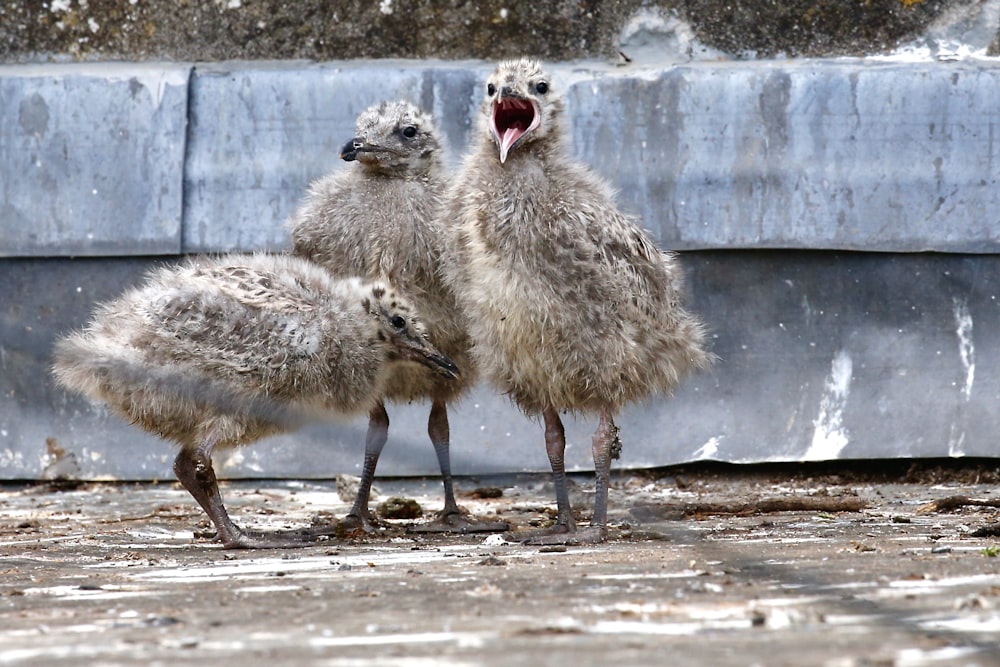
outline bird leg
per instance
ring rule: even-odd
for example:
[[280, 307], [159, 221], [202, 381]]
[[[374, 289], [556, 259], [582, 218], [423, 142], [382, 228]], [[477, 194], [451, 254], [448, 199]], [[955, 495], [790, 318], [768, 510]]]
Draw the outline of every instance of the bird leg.
[[578, 542], [578, 535], [569, 498], [568, 482], [565, 471], [564, 457], [565, 449], [565, 430], [556, 408], [548, 407], [543, 412], [545, 427], [545, 435], [546, 449], [552, 471], [557, 503], [557, 519], [555, 524], [548, 528], [506, 534], [507, 539], [532, 544], [569, 544]]
[[576, 528], [569, 497], [568, 482], [566, 475], [564, 458], [565, 450], [565, 430], [557, 410], [549, 407], [544, 412], [546, 450], [553, 474], [553, 481], [555, 486], [557, 503], [557, 522], [555, 528], [560, 528], [564, 532], [575, 532]]
[[216, 528], [218, 538], [226, 549], [247, 548], [286, 548], [299, 547], [316, 540], [308, 531], [290, 531], [283, 534], [275, 533], [271, 535], [242, 530], [233, 523], [224, 505], [215, 475], [211, 457], [216, 441], [215, 436], [209, 436], [193, 447], [183, 446], [175, 459], [173, 468], [177, 478], [209, 516]]
[[620, 453], [621, 445], [618, 435], [619, 429], [614, 423], [611, 409], [606, 407], [601, 410], [598, 427], [594, 434], [592, 442], [592, 449], [595, 468], [595, 494], [594, 509], [589, 532], [594, 534], [596, 541], [603, 541], [607, 534], [607, 504], [610, 479], [611, 460]]
[[369, 507], [370, 493], [380, 455], [387, 441], [389, 424], [389, 417], [383, 402], [379, 401], [377, 405], [371, 409], [366, 437], [363, 467], [358, 491], [353, 506], [342, 522], [342, 526], [349, 528], [359, 528], [368, 534], [385, 525], [370, 514]]
[[564, 467], [565, 438], [563, 425], [555, 409], [549, 408], [543, 413], [546, 426], [545, 438], [556, 490], [558, 514], [556, 524], [550, 528], [538, 531], [530, 531], [510, 535], [511, 539], [532, 544], [590, 544], [603, 542], [607, 536], [607, 499], [610, 480], [610, 461], [620, 449], [620, 442], [618, 438], [618, 428], [614, 423], [610, 408], [601, 409], [599, 424], [592, 441], [592, 448], [595, 465], [595, 500], [593, 517], [590, 526], [584, 529], [576, 529], [569, 500], [568, 485]]
[[216, 528], [219, 540], [228, 548], [235, 546], [241, 531], [233, 524], [224, 506], [218, 486], [211, 459], [211, 454], [215, 443], [214, 439], [209, 439], [194, 447], [182, 446], [174, 462], [173, 469], [176, 477], [205, 511]]
[[471, 519], [458, 505], [455, 498], [453, 481], [450, 464], [450, 433], [446, 402], [436, 397], [433, 401], [428, 421], [428, 432], [436, 453], [443, 481], [445, 502], [444, 507], [433, 522], [421, 524], [414, 524], [408, 527], [407, 531], [413, 533], [454, 533], [493, 532], [509, 530], [510, 526], [504, 522], [488, 522]]

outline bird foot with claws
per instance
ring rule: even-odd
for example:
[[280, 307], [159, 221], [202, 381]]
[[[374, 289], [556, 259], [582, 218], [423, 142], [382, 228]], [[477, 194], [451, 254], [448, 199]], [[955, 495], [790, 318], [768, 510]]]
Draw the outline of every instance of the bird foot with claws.
[[298, 529], [279, 531], [258, 531], [238, 529], [231, 531], [225, 536], [218, 536], [224, 549], [279, 549], [300, 548], [315, 545], [320, 542], [328, 540], [334, 534], [328, 529]]
[[392, 526], [388, 523], [370, 514], [348, 514], [339, 523], [337, 529], [340, 534], [348, 533], [354, 531], [361, 531], [367, 534], [372, 534], [384, 531]]

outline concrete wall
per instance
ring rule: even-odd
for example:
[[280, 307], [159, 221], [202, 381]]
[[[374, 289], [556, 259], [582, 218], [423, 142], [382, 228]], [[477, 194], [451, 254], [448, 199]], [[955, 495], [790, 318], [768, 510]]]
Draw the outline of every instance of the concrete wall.
[[[620, 188], [622, 207], [642, 218], [663, 246], [682, 250], [689, 277], [689, 303], [711, 327], [718, 366], [685, 384], [674, 399], [654, 399], [623, 414], [624, 466], [662, 465], [704, 457], [741, 461], [995, 454], [1000, 355], [997, 343], [998, 217], [1000, 63], [992, 59], [912, 63], [842, 59], [699, 63], [653, 68], [584, 62], [552, 66], [567, 101], [573, 151]], [[0, 389], [0, 478], [38, 477], [67, 466], [83, 477], [170, 478], [171, 447], [52, 387], [46, 368], [55, 336], [84, 322], [92, 306], [140, 280], [147, 267], [185, 253], [287, 248], [283, 222], [312, 178], [348, 166], [336, 160], [336, 149], [353, 134], [353, 116], [379, 99], [406, 97], [433, 111], [457, 161], [470, 136], [487, 62], [380, 62], [32, 65], [0, 67]], [[452, 422], [456, 473], [547, 469], [540, 430], [484, 386], [456, 410]], [[316, 427], [251, 446], [219, 464], [224, 474], [235, 476], [325, 476], [358, 468], [364, 423]], [[425, 406], [396, 408], [381, 474], [433, 474], [437, 466], [423, 430]], [[589, 469], [591, 420], [571, 423], [569, 465]]]

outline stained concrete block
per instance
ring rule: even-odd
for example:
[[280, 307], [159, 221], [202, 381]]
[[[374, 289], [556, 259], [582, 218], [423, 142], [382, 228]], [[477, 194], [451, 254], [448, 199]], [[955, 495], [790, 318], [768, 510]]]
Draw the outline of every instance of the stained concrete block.
[[[551, 65], [552, 77], [567, 95], [567, 121], [573, 153], [609, 179], [620, 190], [622, 207], [640, 218], [664, 246], [677, 249], [796, 248], [902, 251], [994, 252], [1000, 249], [1000, 143], [993, 140], [1000, 129], [1000, 64], [986, 60], [957, 63], [897, 63], [839, 60], [781, 62], [705, 63], [660, 69], [611, 68], [597, 63]], [[232, 65], [198, 69], [193, 84], [191, 144], [187, 163], [184, 247], [187, 252], [287, 248], [287, 235], [282, 225], [311, 180], [332, 169], [351, 168], [337, 160], [337, 149], [352, 136], [356, 113], [382, 99], [406, 97], [433, 111], [448, 145], [447, 161], [456, 166], [477, 122], [484, 78], [491, 64], [379, 63]]]
[[410, 99], [433, 113], [444, 140], [452, 147], [464, 148], [469, 127], [471, 92], [479, 79], [475, 67], [413, 63], [374, 62], [313, 65], [300, 63], [240, 64], [197, 66], [192, 86], [191, 135], [185, 175], [186, 190], [184, 252], [277, 249], [288, 247], [288, 233], [282, 224], [302, 198], [309, 183], [333, 169], [350, 168], [338, 158], [339, 149], [354, 136], [355, 117], [368, 106], [389, 99]]
[[[993, 456], [1000, 388], [1000, 315], [993, 286], [1000, 283], [997, 168], [998, 66], [993, 62], [899, 63], [833, 61], [781, 63], [713, 63], [653, 71], [580, 64], [552, 67], [567, 94], [571, 150], [620, 187], [622, 207], [639, 215], [664, 246], [685, 249], [692, 309], [708, 323], [720, 362], [715, 368], [684, 383], [673, 400], [657, 398], [623, 412], [624, 466], [662, 465], [706, 457], [738, 461], [974, 455]], [[309, 181], [342, 164], [335, 152], [353, 133], [354, 116], [369, 104], [395, 96], [413, 99], [435, 113], [454, 165], [470, 138], [487, 63], [369, 63], [200, 66], [192, 83], [183, 237], [175, 224], [162, 253], [286, 247], [283, 223]], [[46, 368], [55, 336], [84, 322], [91, 306], [139, 280], [151, 259], [103, 260], [0, 259], [0, 478], [37, 477], [49, 463], [49, 440], [74, 454], [83, 477], [160, 478], [169, 476], [172, 448], [52, 386]], [[4, 254], [79, 254], [83, 250], [135, 254], [143, 229], [124, 225], [118, 210], [149, 200], [131, 193], [140, 184], [147, 193], [180, 174], [180, 167], [102, 157], [105, 177], [124, 190], [92, 205], [105, 208], [100, 217], [58, 215], [57, 244], [26, 246], [22, 240], [46, 227], [4, 217]], [[484, 385], [455, 409], [452, 421], [454, 469], [461, 474], [547, 469], [540, 429]], [[359, 468], [365, 420], [335, 427], [315, 426], [238, 451], [218, 464], [229, 477], [322, 477]], [[392, 407], [393, 424], [381, 474], [434, 474], [437, 465], [426, 437], [426, 405]], [[18, 146], [48, 145], [49, 128], [76, 126], [95, 132], [67, 100], [42, 124], [40, 111], [25, 112]], [[36, 163], [0, 161], [6, 205], [49, 207], [42, 187], [20, 173]], [[572, 469], [590, 469], [590, 419], [569, 421], [567, 463]], [[99, 238], [116, 246], [98, 246], [65, 219], [116, 223]], [[3, 157], [14, 156], [11, 128], [0, 128]], [[105, 76], [94, 86], [113, 98], [117, 79]], [[135, 87], [140, 97], [159, 88], [140, 76]], [[177, 92], [167, 77], [157, 110]], [[72, 180], [52, 180], [56, 199]]]
[[892, 63], [855, 60], [699, 64], [633, 74], [626, 69], [596, 76], [591, 72], [576, 72], [567, 95], [574, 151], [620, 188], [622, 206], [639, 216], [664, 246], [679, 249], [734, 248], [798, 248], [900, 251], [998, 252], [1000, 240], [1000, 62], [983, 60], [957, 63]]
[[184, 159], [189, 66], [172, 65], [104, 64], [0, 67], [0, 236], [0, 256], [126, 255], [180, 252], [183, 157]]
[[[573, 152], [619, 188], [622, 207], [639, 217], [664, 246], [678, 249], [797, 248], [899, 251], [996, 252], [1000, 246], [1000, 144], [994, 140], [1000, 123], [1000, 64], [987, 60], [946, 63], [897, 63], [857, 60], [704, 63], [652, 70], [587, 63], [551, 65], [554, 81], [567, 95], [567, 123]], [[2, 255], [126, 254], [282, 249], [289, 243], [283, 224], [312, 180], [333, 169], [351, 168], [337, 158], [338, 149], [352, 136], [355, 115], [382, 99], [407, 98], [432, 111], [447, 146], [447, 162], [457, 165], [476, 124], [487, 64], [379, 61], [359, 63], [237, 63], [197, 66], [187, 108], [187, 66], [105, 65], [0, 68], [4, 99], [3, 158]]]
[[[617, 418], [624, 446], [620, 467], [651, 467], [705, 458], [736, 462], [995, 455], [995, 435], [1000, 426], [1000, 313], [995, 286], [1000, 284], [1000, 255], [838, 253], [807, 251], [703, 251], [680, 255], [688, 274], [688, 304], [710, 326], [712, 350], [721, 358], [712, 369], [685, 380], [673, 398], [659, 397], [629, 407]], [[58, 335], [85, 322], [94, 303], [112, 297], [139, 280], [150, 263], [144, 260], [24, 260], [0, 261], [0, 292], [12, 299], [0, 314], [0, 478], [36, 478], [50, 465], [49, 440], [75, 456], [82, 478], [169, 479], [175, 448], [53, 385], [48, 373], [52, 344]], [[548, 470], [541, 425], [521, 415], [503, 396], [484, 384], [451, 410], [452, 458], [456, 474]], [[325, 478], [342, 472], [357, 473], [363, 457], [365, 418], [338, 425], [319, 424], [219, 456], [217, 466], [225, 477]], [[426, 433], [427, 404], [389, 406], [392, 425], [379, 470], [382, 475], [436, 475], [438, 465]], [[592, 471], [590, 442], [594, 418], [567, 419], [567, 467]]]

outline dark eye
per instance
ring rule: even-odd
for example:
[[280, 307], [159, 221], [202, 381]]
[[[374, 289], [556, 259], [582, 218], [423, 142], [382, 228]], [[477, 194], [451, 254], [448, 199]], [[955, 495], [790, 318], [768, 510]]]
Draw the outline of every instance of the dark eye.
[[487, 89], [488, 95], [492, 97], [496, 92], [496, 88], [494, 84], [490, 83], [489, 83], [487, 87]]
[[408, 138], [412, 138], [417, 135], [417, 131], [416, 127], [412, 126], [408, 126], [403, 128], [401, 132], [404, 137]]
[[405, 329], [406, 325], [406, 320], [402, 316], [396, 315], [390, 319], [390, 323], [397, 329]]
[[548, 84], [543, 81], [535, 84], [535, 89], [538, 94], [543, 94], [547, 93], [548, 89]]

